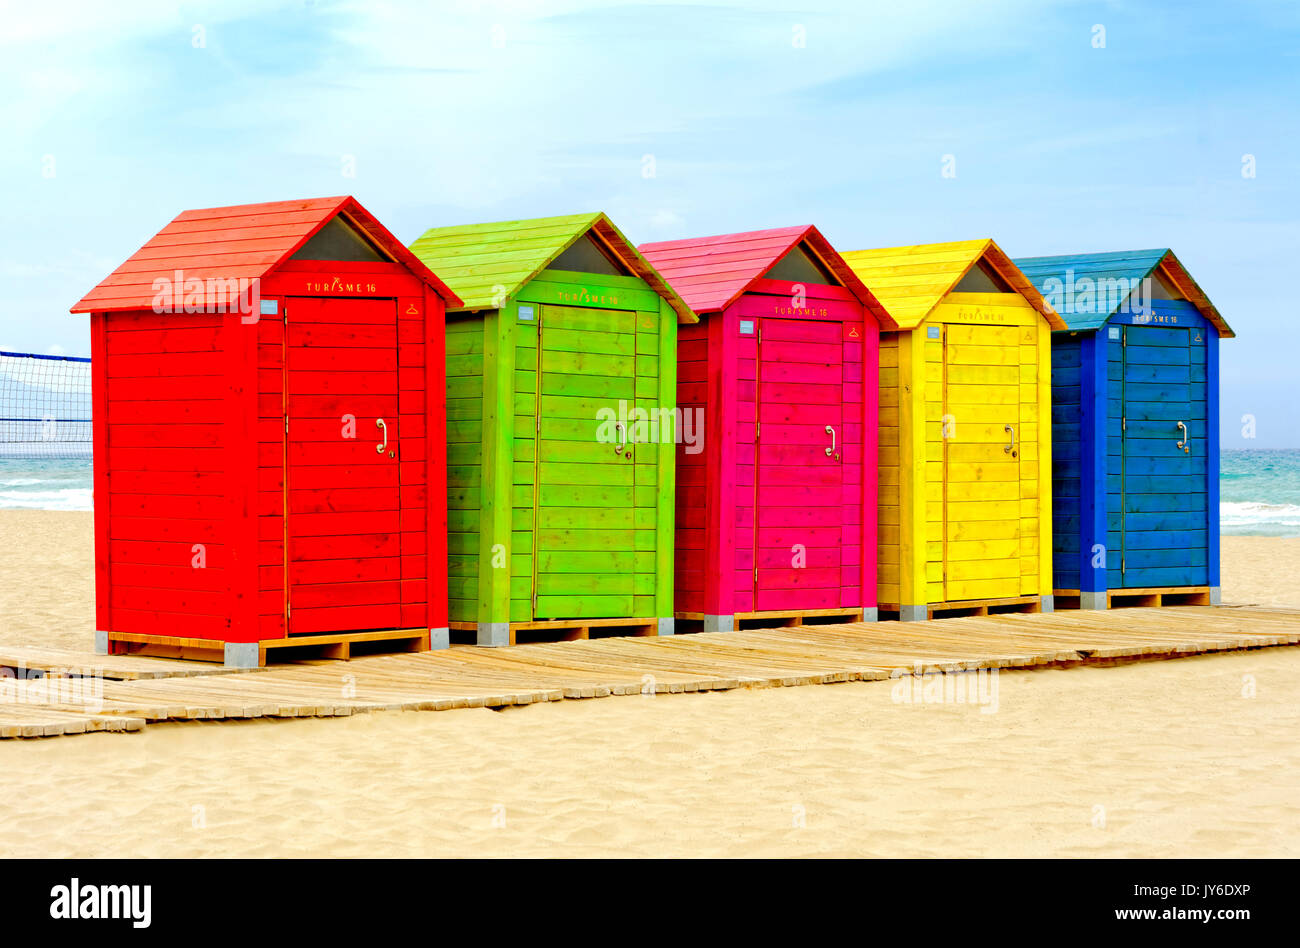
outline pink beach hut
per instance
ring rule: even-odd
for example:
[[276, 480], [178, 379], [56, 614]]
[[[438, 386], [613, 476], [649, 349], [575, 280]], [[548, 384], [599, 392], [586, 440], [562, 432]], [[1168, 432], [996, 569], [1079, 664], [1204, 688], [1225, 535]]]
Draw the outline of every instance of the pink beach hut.
[[646, 244], [638, 248], [700, 317], [699, 324], [679, 327], [678, 400], [681, 417], [677, 458], [675, 604], [679, 624], [697, 623], [706, 631], [730, 630], [753, 620], [764, 623], [876, 619], [877, 469], [879, 331], [896, 327], [893, 319], [815, 227], [805, 226]]

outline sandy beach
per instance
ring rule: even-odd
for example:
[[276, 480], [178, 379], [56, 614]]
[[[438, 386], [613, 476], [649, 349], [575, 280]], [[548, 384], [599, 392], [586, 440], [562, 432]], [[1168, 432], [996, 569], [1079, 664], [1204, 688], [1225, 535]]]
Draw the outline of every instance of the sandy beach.
[[[889, 682], [691, 695], [569, 701], [516, 709], [358, 715], [347, 719], [151, 725], [144, 733], [0, 742], [5, 792], [0, 798], [4, 856], [802, 856], [1300, 856], [1300, 651], [1292, 647], [1133, 664], [1001, 673], [997, 714], [968, 705], [920, 706], [895, 702]], [[0, 641], [89, 650], [93, 628], [91, 514], [5, 510], [0, 519]], [[1224, 601], [1299, 606], [1300, 540], [1224, 537]]]

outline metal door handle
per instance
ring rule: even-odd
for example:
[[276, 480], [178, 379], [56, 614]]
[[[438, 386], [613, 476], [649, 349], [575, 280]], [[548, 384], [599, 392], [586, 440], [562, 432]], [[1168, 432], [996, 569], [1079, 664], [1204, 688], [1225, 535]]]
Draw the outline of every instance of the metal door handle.
[[1010, 434], [1011, 437], [1010, 442], [1007, 446], [1004, 446], [1004, 453], [1008, 453], [1014, 456], [1015, 450], [1016, 437], [1014, 427], [1008, 424], [1009, 425], [1004, 425], [1004, 431]]
[[1183, 439], [1178, 442], [1177, 446], [1182, 449], [1185, 453], [1190, 453], [1189, 443], [1190, 441], [1190, 431], [1187, 425], [1182, 421], [1178, 421], [1177, 426], [1183, 433]]
[[831, 445], [825, 449], [825, 454], [828, 456], [832, 456], [838, 460], [838, 454], [835, 450], [836, 444], [836, 434], [835, 430], [832, 426], [828, 425], [825, 428], [825, 432], [831, 435]]
[[376, 425], [383, 431], [383, 442], [376, 446], [376, 453], [383, 454], [388, 448], [388, 433], [385, 421], [381, 418], [377, 418]]

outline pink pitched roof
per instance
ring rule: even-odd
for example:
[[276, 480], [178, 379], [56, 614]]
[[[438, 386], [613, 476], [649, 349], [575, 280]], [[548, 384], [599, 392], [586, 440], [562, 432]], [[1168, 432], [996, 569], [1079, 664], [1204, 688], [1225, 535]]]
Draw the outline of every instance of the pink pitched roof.
[[882, 328], [895, 328], [894, 320], [815, 226], [807, 225], [681, 240], [646, 243], [637, 248], [698, 314], [722, 310], [733, 302], [799, 243], [805, 242], [831, 273], [875, 315]]
[[460, 306], [460, 299], [351, 195], [325, 198], [263, 203], [183, 211], [70, 309], [73, 313], [149, 309], [156, 295], [153, 285], [155, 278], [172, 279], [175, 271], [183, 270], [187, 278], [264, 278], [338, 214], [343, 214], [374, 243], [428, 284], [450, 306]]

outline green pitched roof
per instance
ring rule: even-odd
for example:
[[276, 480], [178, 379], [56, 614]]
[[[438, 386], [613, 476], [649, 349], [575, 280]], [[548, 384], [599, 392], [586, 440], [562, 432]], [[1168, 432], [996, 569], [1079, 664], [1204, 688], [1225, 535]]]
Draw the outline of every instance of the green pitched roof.
[[693, 323], [699, 320], [693, 311], [602, 212], [544, 218], [432, 228], [411, 244], [410, 250], [464, 301], [463, 310], [492, 309], [524, 286], [583, 235], [593, 230], [623, 264], [667, 301], [678, 316], [678, 323]]

